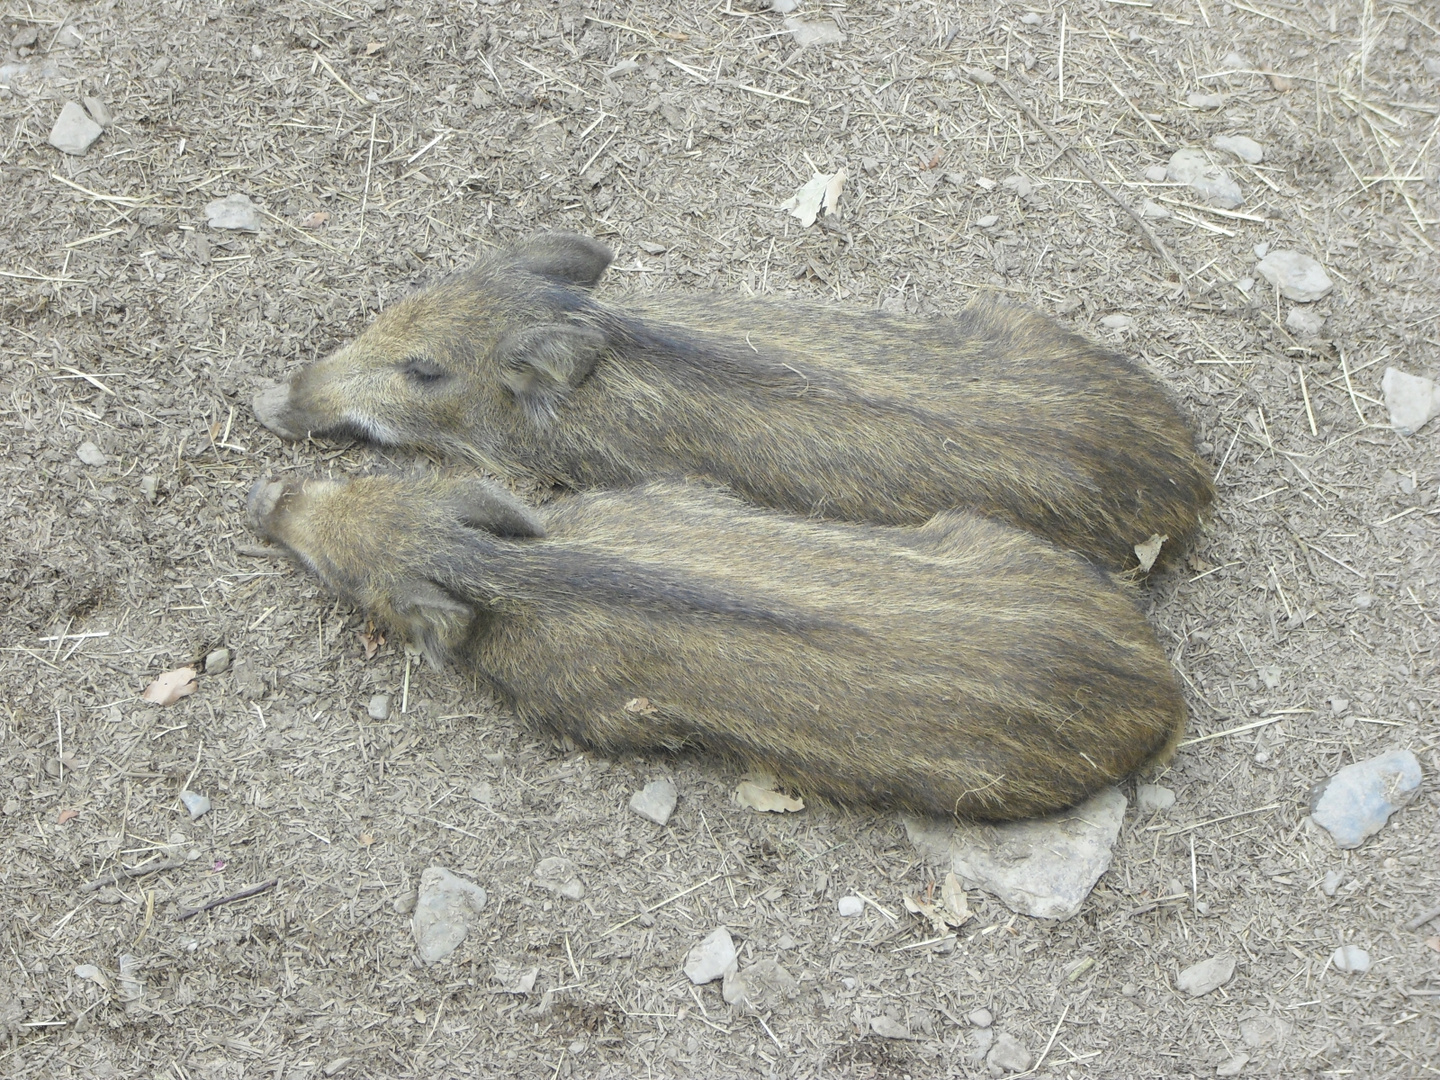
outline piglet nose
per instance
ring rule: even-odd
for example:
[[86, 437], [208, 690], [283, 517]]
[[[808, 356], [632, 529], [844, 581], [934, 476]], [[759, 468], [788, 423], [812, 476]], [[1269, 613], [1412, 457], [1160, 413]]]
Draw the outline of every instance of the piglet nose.
[[252, 400], [252, 408], [257, 418], [264, 426], [284, 438], [291, 439], [298, 439], [302, 437], [286, 424], [285, 417], [289, 409], [290, 389], [288, 383], [280, 383], [257, 393]]

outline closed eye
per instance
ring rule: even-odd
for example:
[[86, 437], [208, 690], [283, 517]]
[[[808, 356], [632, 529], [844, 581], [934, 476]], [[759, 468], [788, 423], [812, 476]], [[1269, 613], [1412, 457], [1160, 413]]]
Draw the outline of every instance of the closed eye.
[[418, 357], [409, 359], [400, 365], [401, 373], [408, 379], [417, 385], [426, 386], [432, 386], [448, 378], [449, 374], [444, 368], [430, 360]]

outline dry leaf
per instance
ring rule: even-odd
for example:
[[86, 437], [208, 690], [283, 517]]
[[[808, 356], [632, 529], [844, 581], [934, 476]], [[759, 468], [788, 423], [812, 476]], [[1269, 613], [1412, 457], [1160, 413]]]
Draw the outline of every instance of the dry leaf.
[[1272, 72], [1266, 72], [1266, 76], [1273, 89], [1282, 93], [1288, 92], [1294, 89], [1295, 84], [1292, 78]]
[[637, 715], [655, 715], [658, 711], [646, 697], [635, 697], [626, 702], [624, 706], [625, 711]]
[[775, 782], [773, 778], [763, 774], [756, 774], [741, 781], [734, 795], [734, 800], [740, 805], [761, 812], [796, 812], [804, 809], [803, 800], [787, 796], [780, 792], [774, 790]]
[[953, 872], [947, 872], [942, 883], [941, 892], [944, 920], [953, 926], [959, 927], [970, 918], [972, 914], [968, 907], [968, 902], [962, 886]]
[[1158, 534], [1152, 534], [1148, 540], [1134, 546], [1134, 550], [1139, 561], [1140, 569], [1143, 573], [1148, 573], [1154, 565], [1160, 553], [1163, 543], [1168, 540], [1168, 535]]
[[195, 692], [197, 688], [195, 668], [187, 666], [164, 673], [153, 681], [145, 690], [142, 696], [144, 700], [163, 706], [171, 704]]
[[930, 924], [932, 932], [936, 937], [944, 937], [949, 933], [945, 918], [933, 903], [919, 898], [906, 895], [902, 898], [906, 910], [912, 913], [922, 915]]
[[371, 627], [366, 630], [360, 632], [360, 638], [364, 648], [364, 659], [368, 661], [374, 658], [379, 648], [384, 646], [386, 642], [384, 635]]
[[842, 169], [833, 174], [817, 173], [789, 199], [779, 205], [778, 209], [787, 211], [806, 227], [813, 225], [817, 217], [824, 215], [828, 216], [838, 213], [838, 205], [846, 177], [846, 172]]
[[307, 229], [315, 229], [327, 223], [330, 218], [329, 212], [321, 210], [313, 212], [301, 223], [301, 227]]
[[359, 840], [362, 846], [368, 847], [374, 843], [374, 838], [370, 833], [362, 832], [359, 836]]
[[372, 41], [367, 44], [365, 51], [365, 56], [369, 57], [374, 55], [387, 46], [385, 42]]
[[57, 819], [57, 824], [64, 824], [73, 818], [78, 817], [80, 812], [75, 809], [67, 809], [60, 810]]

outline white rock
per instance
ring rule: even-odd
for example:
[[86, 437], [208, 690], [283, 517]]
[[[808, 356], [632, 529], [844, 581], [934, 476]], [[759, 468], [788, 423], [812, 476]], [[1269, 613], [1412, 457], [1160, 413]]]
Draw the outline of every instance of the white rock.
[[488, 898], [484, 889], [439, 867], [431, 867], [423, 871], [412, 920], [412, 930], [422, 961], [433, 963], [452, 953], [464, 939], [478, 914], [483, 910]]
[[83, 156], [105, 130], [90, 117], [79, 103], [68, 101], [63, 107], [49, 135], [49, 143], [57, 149], [72, 156]]
[[73, 49], [84, 43], [84, 37], [74, 25], [66, 25], [56, 34], [53, 43], [54, 47], [64, 49]]
[[1226, 955], [1211, 958], [1191, 966], [1180, 973], [1177, 979], [1176, 987], [1193, 997], [1200, 997], [1225, 984], [1233, 977], [1236, 964], [1235, 957]]
[[390, 694], [375, 694], [370, 699], [367, 706], [367, 713], [372, 720], [381, 721], [387, 720], [390, 714], [392, 698]]
[[723, 977], [722, 996], [729, 1005], [743, 1002], [756, 1009], [772, 1008], [786, 1000], [795, 996], [799, 989], [797, 979], [775, 960], [763, 959], [742, 970], [729, 972]]
[[723, 977], [737, 968], [737, 953], [728, 929], [722, 926], [714, 931], [688, 953], [683, 971], [695, 985], [703, 985]]
[[982, 1029], [989, 1028], [993, 1022], [993, 1015], [989, 1009], [983, 1008], [979, 1008], [972, 1011], [967, 1015], [967, 1019], [974, 1027]]
[[248, 195], [241, 193], [234, 193], [222, 199], [215, 200], [207, 204], [204, 208], [210, 228], [259, 232], [261, 225], [260, 213]]
[[772, 0], [770, 10], [775, 13], [782, 14], [789, 14], [795, 11], [799, 6], [799, 0]]
[[1220, 61], [1220, 71], [1248, 71], [1253, 70], [1253, 65], [1250, 60], [1238, 51], [1233, 50]]
[[1187, 147], [1174, 152], [1167, 166], [1166, 174], [1169, 181], [1186, 184], [1212, 204], [1221, 208], [1232, 209], [1244, 202], [1241, 189], [1224, 168], [1212, 162], [1202, 149]]
[[541, 860], [534, 869], [534, 877], [540, 886], [564, 898], [575, 900], [582, 899], [585, 894], [585, 887], [579, 879], [575, 864], [570, 860], [560, 856], [552, 856]]
[[1407, 435], [1417, 432], [1436, 416], [1440, 414], [1440, 390], [1435, 381], [1424, 377], [1410, 375], [1394, 368], [1387, 368], [1382, 379], [1382, 386], [1392, 428], [1401, 433]]
[[1176, 801], [1175, 792], [1167, 787], [1149, 784], [1139, 784], [1136, 791], [1138, 808], [1141, 813], [1149, 814], [1170, 808]]
[[1328, 897], [1334, 897], [1343, 881], [1343, 875], [1338, 869], [1330, 869], [1325, 874], [1321, 883], [1321, 891]]
[[1017, 174], [1006, 177], [1001, 181], [1001, 185], [1012, 191], [1020, 198], [1025, 198], [1033, 194], [1033, 184], [1026, 178]]
[[986, 1058], [987, 1068], [992, 1077], [1001, 1077], [1028, 1070], [1033, 1062], [1033, 1055], [1016, 1039], [1007, 1033], [1001, 1033], [996, 1039]]
[[993, 190], [997, 185], [996, 181], [983, 177], [977, 177], [975, 182], [978, 187], [985, 191]]
[[1322, 298], [1333, 289], [1333, 283], [1319, 262], [1305, 254], [1287, 250], [1279, 250], [1270, 252], [1257, 263], [1257, 272], [1286, 297], [1297, 302], [1308, 303]]
[[842, 917], [849, 918], [858, 916], [864, 911], [864, 902], [859, 896], [848, 895], [837, 900], [837, 912]]
[[1249, 1055], [1242, 1053], [1234, 1056], [1216, 1067], [1216, 1077], [1231, 1077], [1240, 1075], [1250, 1060]]
[[76, 452], [76, 456], [82, 463], [94, 467], [105, 466], [108, 462], [108, 457], [92, 442], [86, 441], [81, 443]]
[[998, 215], [992, 214], [984, 215], [976, 219], [975, 223], [978, 228], [990, 228], [997, 224], [999, 220]]
[[784, 19], [784, 26], [791, 34], [796, 44], [802, 48], [845, 43], [846, 36], [832, 19], [822, 17], [807, 19], [792, 17]]
[[488, 806], [492, 805], [496, 799], [493, 785], [488, 782], [482, 781], [471, 786], [468, 793], [471, 799], [483, 805]]
[[1263, 160], [1264, 154], [1263, 147], [1255, 141], [1245, 136], [1233, 136], [1217, 135], [1212, 138], [1211, 144], [1214, 148], [1231, 154], [1240, 160], [1249, 164], [1257, 164]]
[[1336, 969], [1344, 973], [1357, 974], [1364, 974], [1371, 968], [1371, 959], [1369, 953], [1364, 949], [1354, 945], [1345, 945], [1336, 949], [1332, 955], [1331, 960]]
[[1417, 757], [1411, 750], [1396, 750], [1344, 767], [1328, 780], [1316, 786], [1311, 796], [1311, 818], [1328, 831], [1341, 849], [1355, 849], [1385, 825], [1391, 815], [1410, 801], [1418, 791], [1422, 780], [1422, 771]]
[[1187, 105], [1198, 110], [1213, 110], [1222, 107], [1225, 101], [1225, 95], [1218, 93], [1206, 93], [1202, 91], [1192, 91], [1187, 96]]
[[1100, 876], [1109, 866], [1127, 802], [1124, 796], [1112, 786], [1071, 810], [1047, 818], [988, 825], [906, 817], [902, 819], [912, 845], [939, 870], [952, 870], [967, 888], [984, 887], [1017, 913], [1060, 920], [1074, 916]]
[[629, 807], [632, 811], [660, 826], [666, 825], [675, 807], [677, 799], [677, 792], [673, 783], [666, 779], [649, 782], [641, 791], [635, 793], [630, 800]]
[[229, 648], [217, 648], [208, 653], [203, 662], [203, 670], [205, 674], [210, 675], [222, 674], [229, 669], [232, 657]]
[[1249, 294], [1254, 287], [1256, 280], [1252, 277], [1247, 276], [1240, 279], [1235, 282], [1237, 288], [1244, 293]]
[[1170, 211], [1165, 207], [1149, 199], [1143, 200], [1141, 212], [1142, 217], [1149, 219], [1164, 219], [1171, 216]]
[[1325, 326], [1325, 319], [1312, 309], [1301, 307], [1292, 307], [1287, 314], [1285, 324], [1287, 328], [1308, 336], [1318, 336]]
[[1271, 245], [1267, 242], [1259, 242], [1253, 246], [1252, 250], [1257, 260], [1265, 257], [1269, 252]]
[[1103, 317], [1100, 321], [1101, 325], [1112, 330], [1123, 331], [1131, 329], [1136, 325], [1133, 317], [1123, 314], [1113, 314]]
[[1152, 183], [1162, 183], [1166, 181], [1168, 177], [1168, 171], [1166, 166], [1157, 164], [1149, 167], [1145, 170], [1144, 175], [1145, 179]]
[[903, 1040], [911, 1038], [911, 1033], [905, 1025], [887, 1015], [883, 1014], [870, 1019], [871, 1030], [880, 1037]]
[[207, 796], [184, 789], [179, 796], [189, 813], [192, 820], [198, 819], [211, 809], [211, 801]]

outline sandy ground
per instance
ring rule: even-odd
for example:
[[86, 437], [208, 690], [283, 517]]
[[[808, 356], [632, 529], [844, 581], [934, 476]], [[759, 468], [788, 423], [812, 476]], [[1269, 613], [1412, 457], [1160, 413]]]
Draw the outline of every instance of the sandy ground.
[[[847, 40], [800, 51], [777, 13], [662, 3], [103, 3], [6, 4], [0, 148], [0, 640], [0, 1072], [9, 1077], [982, 1077], [980, 1007], [1057, 1077], [1301, 1076], [1416, 1077], [1440, 1073], [1440, 924], [1405, 926], [1440, 901], [1440, 564], [1436, 555], [1440, 429], [1406, 438], [1389, 431], [1378, 385], [1387, 365], [1434, 377], [1440, 364], [1439, 49], [1436, 8], [1425, 2], [1138, 0], [1060, 4], [810, 3], [798, 14], [833, 19]], [[935, 881], [893, 817], [823, 808], [763, 817], [733, 804], [734, 772], [693, 759], [607, 760], [526, 732], [455, 672], [410, 667], [392, 642], [366, 658], [365, 623], [285, 563], [253, 556], [242, 510], [247, 486], [265, 470], [350, 471], [383, 458], [363, 448], [281, 445], [249, 413], [253, 389], [354, 336], [378, 307], [495, 245], [538, 228], [574, 228], [615, 246], [614, 280], [631, 287], [782, 294], [944, 315], [984, 288], [1030, 303], [1137, 357], [1192, 413], [1221, 491], [1215, 518], [1184, 566], [1150, 585], [1148, 613], [1184, 682], [1196, 737], [1268, 719], [1268, 725], [1188, 745], [1160, 779], [1179, 799], [1153, 818], [1129, 811], [1112, 865], [1079, 916], [1059, 925], [1017, 917], [980, 892], [956, 941], [916, 948], [931, 932], [902, 902]], [[1306, 823], [1308, 790], [1343, 765], [1398, 746], [1415, 750], [1428, 773], [1419, 797], [1363, 848], [1344, 854]], [[723, 923], [748, 962], [775, 957], [800, 981], [797, 997], [758, 1014], [734, 1009], [680, 973], [687, 949]], [[480, 924], [449, 962], [420, 965], [402, 908], [430, 864], [468, 876], [490, 892]], [[1228, 162], [1246, 201], [1226, 215], [1144, 172], [1217, 134], [1246, 134], [1266, 147], [1259, 166]], [[1319, 338], [1283, 329], [1290, 306], [1253, 273], [1257, 243], [1313, 254], [1335, 279]], [[100, 98], [114, 119], [85, 157], [63, 156], [45, 141], [64, 101]], [[775, 207], [815, 172], [848, 171], [840, 220], [806, 229]], [[165, 709], [138, 700], [151, 678], [225, 646], [235, 663]], [[1133, 207], [1150, 198], [1172, 213], [1150, 224], [1172, 258], [1155, 253], [1056, 139]], [[660, 775], [677, 783], [680, 807], [664, 829], [627, 811], [630, 793]], [[204, 204], [239, 191], [263, 212], [258, 235], [207, 228]], [[1230, 983], [1197, 1000], [1175, 989], [1177, 972], [1216, 954], [1239, 961]], [[533, 867], [552, 854], [573, 859], [588, 892], [575, 902], [538, 887]], [[1368, 949], [1372, 970], [1344, 976], [1327, 963], [1341, 942]], [[852, 892], [898, 914], [839, 918], [835, 900]], [[103, 875], [159, 857], [168, 869], [84, 891]], [[184, 910], [273, 881], [276, 887], [182, 921]], [[176, 797], [186, 784], [214, 802], [194, 821]], [[377, 692], [396, 695], [388, 720], [366, 713]], [[1252, 73], [1216, 75], [1236, 48]], [[1224, 94], [1218, 109], [1187, 105], [1191, 92]], [[977, 87], [966, 67], [1001, 77]]]

